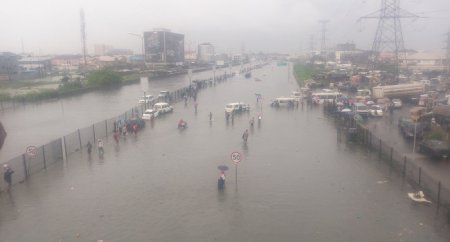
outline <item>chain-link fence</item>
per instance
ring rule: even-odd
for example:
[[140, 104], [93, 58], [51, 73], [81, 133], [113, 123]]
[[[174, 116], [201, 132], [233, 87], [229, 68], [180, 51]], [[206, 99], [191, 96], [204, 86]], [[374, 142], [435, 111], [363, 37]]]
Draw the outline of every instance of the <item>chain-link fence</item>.
[[[192, 97], [198, 90], [216, 85], [212, 82], [213, 78], [202, 80], [194, 80], [195, 85], [192, 85], [170, 92], [167, 97], [159, 97], [145, 104], [140, 104], [115, 117], [95, 123], [89, 126], [75, 131], [62, 137], [37, 148], [36, 154], [32, 157], [25, 154], [20, 155], [0, 165], [7, 164], [14, 172], [12, 179], [12, 184], [24, 181], [28, 176], [47, 168], [47, 167], [68, 157], [73, 153], [79, 151], [90, 142], [94, 147], [96, 139], [103, 138], [110, 135], [113, 131], [128, 123], [130, 119], [140, 118], [146, 109], [151, 109], [155, 103], [165, 101], [172, 103], [181, 101], [187, 96]], [[20, 104], [12, 102], [0, 102], [0, 110], [14, 108]], [[215, 81], [222, 82], [235, 75], [230, 73], [215, 76]], [[4, 190], [7, 186], [2, 178], [0, 181], [0, 191]], [[259, 65], [251, 69], [261, 68], [263, 66]]]

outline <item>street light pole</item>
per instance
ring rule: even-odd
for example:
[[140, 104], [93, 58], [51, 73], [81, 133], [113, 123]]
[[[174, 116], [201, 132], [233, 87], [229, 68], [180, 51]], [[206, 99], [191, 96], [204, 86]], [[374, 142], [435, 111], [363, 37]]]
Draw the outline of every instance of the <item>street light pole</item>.
[[414, 125], [414, 134], [413, 149], [413, 153], [415, 153], [416, 142], [416, 138], [417, 124], [417, 120], [415, 120]]
[[143, 68], [144, 70], [146, 66], [145, 61], [145, 55], [144, 51], [145, 47], [144, 42], [144, 36], [139, 34], [131, 33], [129, 33], [127, 34], [135, 36], [141, 39], [141, 46], [142, 62]]

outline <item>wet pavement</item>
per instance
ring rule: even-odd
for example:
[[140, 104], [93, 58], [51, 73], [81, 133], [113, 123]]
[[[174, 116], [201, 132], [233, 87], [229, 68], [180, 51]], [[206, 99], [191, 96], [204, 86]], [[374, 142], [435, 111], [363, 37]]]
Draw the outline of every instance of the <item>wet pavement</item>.
[[[96, 150], [90, 158], [85, 152], [71, 154], [65, 163], [58, 163], [33, 176], [24, 183], [14, 186], [12, 192], [0, 194], [0, 241], [263, 241], [448, 241], [448, 226], [435, 212], [436, 207], [413, 204], [405, 194], [413, 189], [374, 154], [360, 147], [338, 142], [333, 120], [326, 118], [321, 108], [311, 109], [272, 109], [269, 105], [271, 98], [289, 95], [296, 86], [293, 79], [287, 80], [287, 67], [268, 66], [252, 73], [261, 80], [238, 78], [198, 93], [198, 112], [194, 112], [193, 102], [176, 104], [174, 113], [160, 117], [136, 136], [121, 138], [119, 146], [111, 139], [107, 140], [104, 157], [99, 157]], [[227, 123], [224, 116], [225, 103], [239, 101], [250, 103], [253, 111], [235, 117]], [[224, 192], [217, 192], [218, 165], [229, 165]], [[241, 152], [244, 158], [238, 166], [237, 184], [233, 164], [229, 159], [232, 151]], [[249, 120], [262, 111], [262, 124], [249, 128]], [[177, 130], [177, 122], [181, 117], [188, 122], [188, 129]], [[242, 142], [241, 135], [246, 128], [250, 133], [247, 145]], [[261, 93], [264, 99], [261, 106], [257, 106], [255, 93]], [[209, 122], [208, 112], [213, 112], [213, 121]]]
[[401, 109], [397, 109], [392, 113], [379, 118], [371, 118], [367, 124], [367, 127], [387, 144], [399, 152], [404, 156], [408, 157], [410, 161], [414, 162], [418, 166], [422, 168], [424, 172], [430, 175], [436, 181], [441, 181], [443, 186], [450, 189], [450, 162], [444, 159], [440, 160], [432, 159], [425, 155], [418, 152], [418, 143], [422, 140], [418, 139], [416, 141], [416, 149], [413, 154], [413, 139], [405, 139], [398, 127], [398, 121], [400, 117], [409, 117], [409, 109], [414, 106], [405, 103]]

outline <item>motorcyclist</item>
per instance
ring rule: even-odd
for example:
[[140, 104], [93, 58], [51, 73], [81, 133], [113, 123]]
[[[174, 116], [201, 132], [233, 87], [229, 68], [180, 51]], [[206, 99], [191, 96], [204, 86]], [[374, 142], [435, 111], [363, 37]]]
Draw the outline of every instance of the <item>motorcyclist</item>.
[[186, 121], [185, 121], [182, 119], [180, 119], [178, 123], [178, 127], [183, 128], [185, 128], [187, 124]]

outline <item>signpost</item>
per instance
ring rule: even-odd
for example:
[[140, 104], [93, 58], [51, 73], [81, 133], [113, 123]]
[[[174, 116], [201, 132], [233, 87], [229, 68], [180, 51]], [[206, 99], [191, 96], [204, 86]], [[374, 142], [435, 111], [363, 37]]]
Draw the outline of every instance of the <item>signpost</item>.
[[30, 158], [35, 158], [37, 155], [37, 147], [35, 146], [28, 146], [26, 149], [26, 153], [29, 157]]
[[148, 89], [148, 78], [146, 77], [140, 77], [140, 84], [144, 94], [144, 112], [147, 107], [147, 102], [149, 101], [146, 96], [146, 92]]
[[241, 155], [240, 153], [235, 151], [231, 153], [231, 162], [232, 160], [235, 164], [235, 177], [236, 189], [237, 187], [237, 171], [238, 163], [240, 163], [241, 159]]

